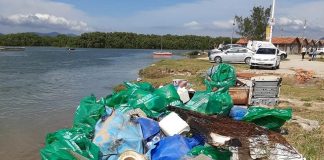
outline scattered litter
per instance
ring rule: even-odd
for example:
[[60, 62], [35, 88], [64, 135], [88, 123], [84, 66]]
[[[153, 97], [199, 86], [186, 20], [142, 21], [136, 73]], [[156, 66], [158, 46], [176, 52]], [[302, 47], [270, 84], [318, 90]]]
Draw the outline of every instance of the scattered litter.
[[308, 131], [312, 131], [316, 129], [320, 128], [320, 126], [319, 122], [315, 120], [311, 120], [303, 118], [299, 116], [293, 116], [291, 121], [289, 122], [296, 123], [301, 126], [304, 130]]
[[[207, 89], [203, 91], [193, 91], [187, 80], [179, 79], [173, 80], [172, 84], [165, 84], [158, 88], [154, 88], [150, 83], [139, 80], [133, 83], [129, 82], [124, 82], [124, 90], [112, 94], [98, 100], [93, 95], [82, 99], [75, 113], [73, 127], [69, 129], [63, 129], [47, 135], [45, 147], [40, 150], [41, 158], [45, 160], [55, 159], [104, 160], [151, 160], [170, 159], [193, 160], [240, 160], [261, 158], [266, 159], [284, 159], [303, 160], [302, 156], [285, 139], [282, 135], [271, 130], [278, 130], [292, 115], [292, 109], [271, 109], [260, 107], [247, 107], [251, 92], [254, 99], [261, 98], [268, 102], [273, 102], [268, 98], [278, 98], [280, 82], [281, 78], [270, 82], [269, 79], [262, 79], [262, 83], [255, 83], [249, 86], [244, 82], [234, 89], [228, 89], [237, 84], [235, 70], [231, 65], [221, 64], [210, 69], [205, 83]], [[295, 116], [292, 122], [298, 123], [302, 126], [307, 125], [319, 127], [318, 123]], [[261, 89], [265, 85], [271, 90]], [[243, 106], [233, 105], [233, 101]], [[251, 90], [250, 86], [254, 86], [252, 93]], [[240, 77], [249, 77], [247, 74]], [[269, 97], [257, 97], [265, 95]]]

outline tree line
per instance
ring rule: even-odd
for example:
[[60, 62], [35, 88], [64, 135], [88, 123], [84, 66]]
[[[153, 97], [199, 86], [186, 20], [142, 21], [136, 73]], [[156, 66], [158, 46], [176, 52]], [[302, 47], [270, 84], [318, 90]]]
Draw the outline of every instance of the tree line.
[[[0, 35], [0, 46], [46, 46], [65, 47], [88, 48], [118, 48], [141, 49], [159, 49], [161, 46], [161, 41], [162, 43], [163, 49], [183, 49], [187, 50], [194, 49], [211, 49], [217, 46], [222, 43], [230, 43], [230, 37], [214, 37], [206, 36], [186, 35], [182, 36], [176, 35], [172, 35], [168, 34], [163, 36], [151, 34], [140, 34], [124, 32], [90, 32], [88, 33], [84, 33], [79, 36], [58, 35], [54, 37], [46, 36], [40, 36], [35, 33], [20, 33], [12, 34]], [[234, 39], [233, 43], [234, 42], [238, 39]]]

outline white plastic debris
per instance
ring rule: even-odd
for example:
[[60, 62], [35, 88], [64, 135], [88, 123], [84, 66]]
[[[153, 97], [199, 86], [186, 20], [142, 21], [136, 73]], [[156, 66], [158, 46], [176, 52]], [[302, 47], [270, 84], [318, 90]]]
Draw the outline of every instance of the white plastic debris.
[[181, 134], [185, 132], [189, 132], [190, 130], [190, 129], [189, 125], [174, 112], [172, 112], [165, 117], [159, 122], [159, 125], [163, 132], [168, 136], [172, 136], [176, 134]]
[[231, 139], [230, 137], [220, 135], [212, 132], [211, 134], [210, 132], [210, 135], [212, 139], [213, 146], [221, 146], [225, 144], [225, 143]]
[[181, 89], [180, 86], [177, 90], [178, 95], [180, 96], [180, 100], [184, 103], [188, 102], [190, 99], [189, 94], [187, 89], [183, 87]]

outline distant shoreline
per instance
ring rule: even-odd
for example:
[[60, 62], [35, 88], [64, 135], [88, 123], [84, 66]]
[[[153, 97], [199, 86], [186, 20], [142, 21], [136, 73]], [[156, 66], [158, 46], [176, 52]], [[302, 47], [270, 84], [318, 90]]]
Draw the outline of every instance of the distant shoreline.
[[[122, 32], [91, 32], [89, 33], [84, 33], [79, 36], [74, 36], [61, 34], [54, 36], [38, 35], [35, 33], [20, 33], [12, 34], [0, 35], [0, 46], [45, 46], [54, 47], [77, 48], [98, 48], [133, 49], [161, 49], [161, 42], [163, 46], [163, 49], [170, 50], [201, 50], [212, 49], [216, 47], [221, 43], [230, 43], [230, 37], [213, 37], [207, 36], [185, 35], [171, 35], [169, 34], [165, 35], [141, 34]], [[234, 38], [234, 43], [239, 39]]]

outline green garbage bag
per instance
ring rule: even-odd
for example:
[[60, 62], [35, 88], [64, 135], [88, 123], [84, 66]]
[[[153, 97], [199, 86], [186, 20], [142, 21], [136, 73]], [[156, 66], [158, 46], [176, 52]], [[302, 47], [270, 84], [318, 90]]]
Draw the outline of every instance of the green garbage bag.
[[228, 64], [227, 64], [222, 63], [218, 65], [215, 71], [212, 70], [210, 71], [214, 73], [209, 73], [212, 74], [207, 76], [209, 76], [211, 80], [209, 80], [205, 79], [205, 84], [208, 91], [210, 91], [215, 87], [219, 89], [221, 88], [225, 88], [225, 90], [229, 90], [228, 89], [236, 84], [236, 72], [234, 67]]
[[250, 107], [249, 107], [247, 112], [245, 116], [243, 117], [243, 121], [251, 122], [256, 124], [260, 126], [262, 126], [271, 130], [277, 130], [287, 121], [291, 119], [292, 115], [292, 110], [291, 108], [285, 109], [270, 109], [262, 107], [254, 106]]
[[113, 95], [109, 95], [104, 99], [106, 99], [105, 103], [107, 106], [115, 108], [118, 105], [127, 103], [129, 96], [129, 92], [131, 92], [127, 89], [128, 90], [123, 90], [119, 92], [115, 93], [111, 94]]
[[83, 130], [78, 128], [73, 128], [71, 129], [62, 129], [57, 131], [53, 133], [48, 134], [46, 138], [46, 146], [40, 150], [41, 159], [44, 160], [50, 160], [67, 159], [76, 160], [81, 158], [95, 160], [99, 159], [100, 151], [100, 149], [93, 143], [89, 140], [83, 132]]
[[128, 88], [134, 88], [141, 89], [146, 91], [153, 92], [155, 89], [152, 84], [151, 84], [147, 82], [138, 82], [134, 83], [128, 82], [124, 82], [125, 87]]
[[180, 97], [177, 92], [177, 91], [174, 86], [175, 85], [169, 84], [167, 85], [166, 85], [160, 88], [155, 90], [154, 93], [155, 94], [156, 94], [165, 99], [166, 104], [164, 104], [166, 108], [168, 105], [177, 106], [183, 106], [183, 104], [181, 100], [180, 101]]
[[165, 100], [165, 99], [156, 94], [146, 91], [139, 89], [133, 89], [131, 93], [130, 97], [128, 101], [128, 105], [134, 109], [139, 108], [149, 117], [157, 118], [162, 112], [166, 111]]
[[189, 153], [190, 156], [197, 156], [201, 154], [203, 154], [213, 159], [214, 160], [230, 160], [230, 158], [232, 155], [232, 153], [228, 150], [223, 149], [210, 146], [197, 146], [192, 149], [191, 150]]
[[206, 91], [197, 91], [192, 98], [183, 108], [186, 109], [199, 112], [205, 114], [211, 115], [215, 114], [227, 116], [233, 106], [233, 102], [231, 97], [228, 91], [223, 90], [223, 91], [212, 92]]
[[94, 129], [95, 125], [100, 118], [105, 114], [105, 107], [104, 103], [105, 103], [103, 99], [97, 102], [96, 97], [92, 95], [87, 97], [86, 97], [81, 100], [80, 104], [76, 110], [74, 117], [73, 127], [76, 127], [83, 128], [84, 131], [88, 133], [88, 134], [86, 135], [92, 137], [89, 134], [93, 134]]

